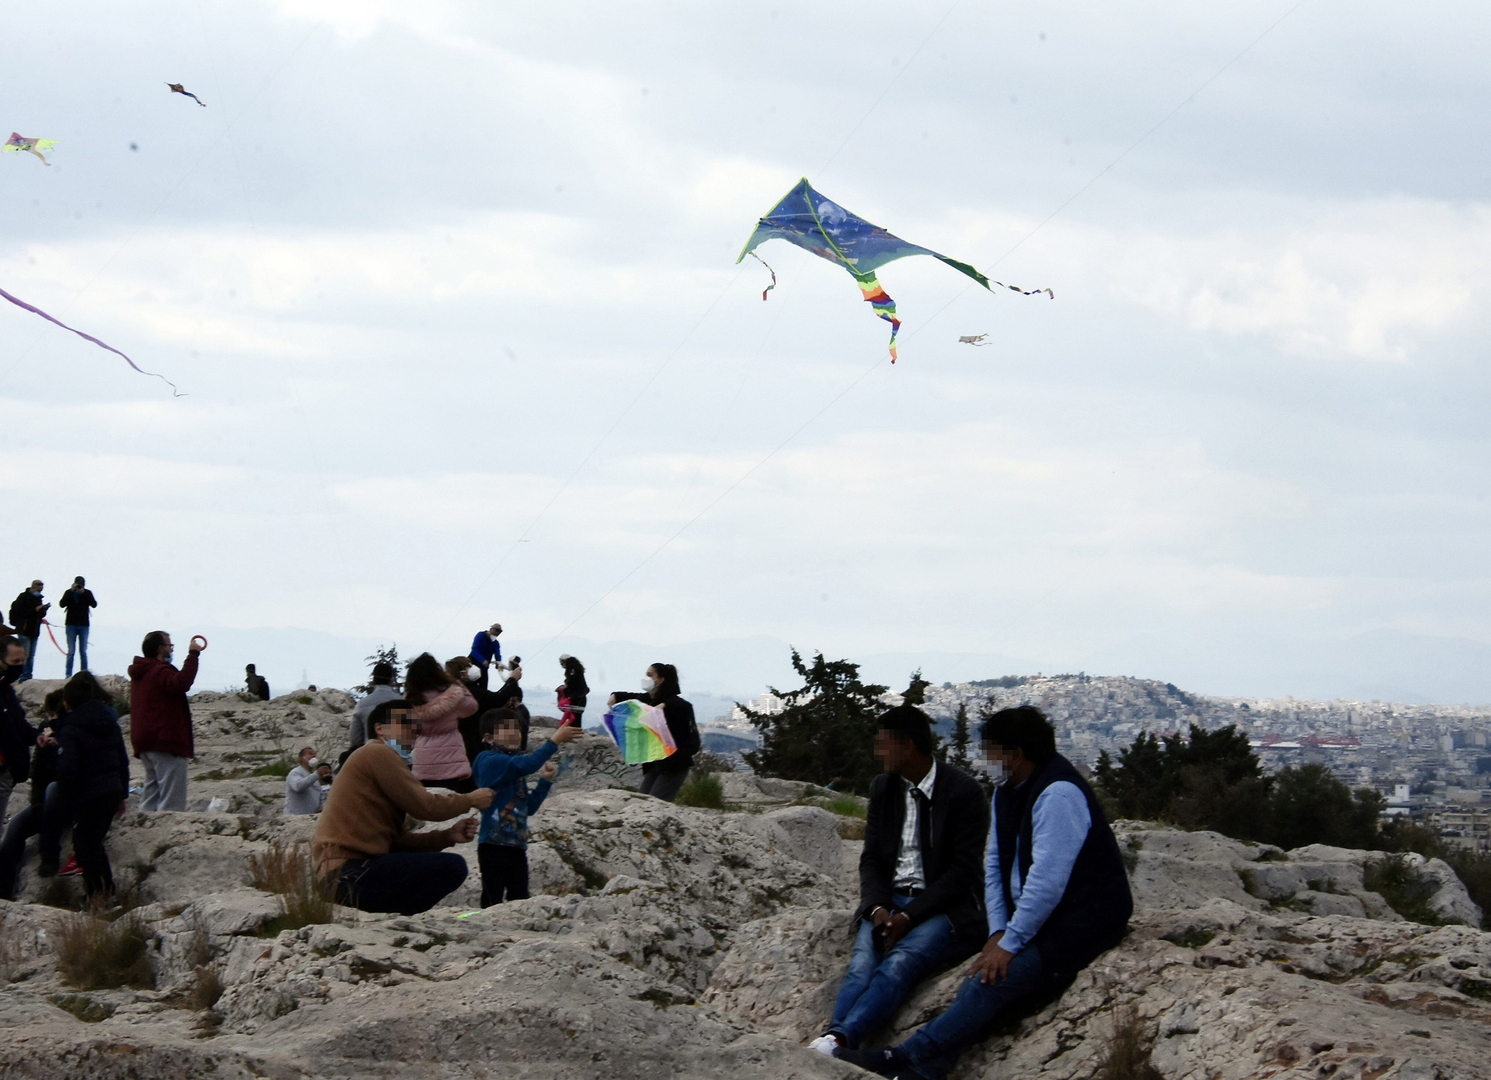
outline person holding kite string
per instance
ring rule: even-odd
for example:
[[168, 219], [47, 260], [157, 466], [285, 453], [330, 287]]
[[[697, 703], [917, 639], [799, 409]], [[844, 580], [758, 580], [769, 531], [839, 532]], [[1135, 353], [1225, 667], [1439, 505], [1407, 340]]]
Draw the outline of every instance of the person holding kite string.
[[[493, 709], [482, 715], [481, 728], [485, 750], [475, 758], [476, 783], [494, 792], [492, 804], [482, 812], [477, 852], [482, 884], [480, 906], [484, 908], [503, 902], [530, 898], [527, 855], [528, 817], [540, 808], [559, 769], [551, 759], [560, 746], [581, 737], [580, 728], [564, 724], [534, 752], [519, 755], [523, 734], [518, 713], [512, 709]], [[537, 771], [541, 778], [532, 792], [528, 789], [526, 776]]]
[[681, 697], [678, 673], [675, 665], [656, 663], [649, 666], [643, 680], [644, 693], [616, 692], [610, 696], [609, 705], [614, 706], [623, 701], [637, 700], [654, 707], [662, 705], [667, 726], [677, 749], [662, 759], [643, 763], [643, 779], [639, 791], [672, 803], [686, 780], [694, 758], [701, 749], [702, 742], [696, 723], [692, 704]]

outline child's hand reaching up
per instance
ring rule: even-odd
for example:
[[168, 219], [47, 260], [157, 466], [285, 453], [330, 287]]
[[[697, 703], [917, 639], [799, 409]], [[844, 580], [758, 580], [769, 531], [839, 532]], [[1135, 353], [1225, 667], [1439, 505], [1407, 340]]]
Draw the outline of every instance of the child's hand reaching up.
[[551, 760], [544, 763], [540, 770], [539, 774], [542, 779], [550, 781], [554, 780], [558, 772], [558, 766], [555, 761]]

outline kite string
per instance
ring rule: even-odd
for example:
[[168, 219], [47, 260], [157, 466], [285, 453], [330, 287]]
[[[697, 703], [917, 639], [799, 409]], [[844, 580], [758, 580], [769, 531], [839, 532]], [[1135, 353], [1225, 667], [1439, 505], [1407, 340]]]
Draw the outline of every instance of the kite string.
[[[1294, 4], [1220, 68], [1164, 115], [1111, 161], [1088, 180], [998, 258], [988, 265], [991, 270], [1002, 263], [1081, 196], [1235, 64], [1309, 0], [1298, 0]], [[924, 322], [923, 327], [938, 318], [970, 289], [971, 285], [966, 285]]]
[[707, 319], [740, 275], [742, 269], [738, 267], [733, 274], [695, 322], [678, 342], [625, 407], [619, 413], [524, 530], [512, 543], [435, 635], [436, 639], [442, 636], [466, 609], [521, 543], [526, 542], [534, 529], [570, 486], [603, 445], [642, 399], [665, 370], [679, 354], [687, 342]]

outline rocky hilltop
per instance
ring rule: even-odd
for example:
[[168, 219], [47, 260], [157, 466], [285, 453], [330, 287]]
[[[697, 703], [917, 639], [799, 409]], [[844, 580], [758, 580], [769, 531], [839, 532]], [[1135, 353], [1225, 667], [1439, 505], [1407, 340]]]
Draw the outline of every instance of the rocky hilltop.
[[[124, 815], [110, 836], [116, 876], [136, 907], [103, 935], [131, 928], [145, 941], [130, 987], [89, 989], [58, 971], [79, 919], [63, 910], [75, 880], [23, 878], [23, 903], [0, 904], [0, 1077], [69, 1078], [293, 1077], [780, 1078], [865, 1076], [802, 1048], [822, 1027], [848, 956], [860, 822], [848, 801], [808, 785], [735, 774], [724, 777], [724, 811], [672, 806], [624, 790], [635, 777], [598, 738], [575, 743], [567, 771], [532, 825], [533, 899], [478, 911], [476, 872], [446, 906], [412, 919], [336, 909], [333, 922], [287, 927], [279, 897], [254, 888], [249, 857], [311, 837], [314, 819], [282, 816], [283, 780], [268, 768], [306, 743], [333, 754], [343, 746], [351, 698], [335, 690], [257, 703], [211, 693], [193, 698], [199, 736], [189, 813]], [[1122, 1026], [1139, 1029], [1161, 1077], [1218, 1080], [1276, 1076], [1394, 1080], [1486, 1077], [1491, 1066], [1491, 936], [1476, 929], [1481, 916], [1447, 866], [1419, 860], [1394, 867], [1414, 888], [1421, 916], [1450, 926], [1405, 921], [1367, 853], [1316, 847], [1288, 851], [1124, 822], [1119, 826], [1138, 906], [1129, 940], [1099, 960], [1055, 1001], [997, 1032], [961, 1065], [956, 1077], [1093, 1077]], [[949, 1001], [959, 978], [954, 971], [925, 986], [885, 1037], [898, 1037]], [[47, 684], [27, 684], [28, 701]]]

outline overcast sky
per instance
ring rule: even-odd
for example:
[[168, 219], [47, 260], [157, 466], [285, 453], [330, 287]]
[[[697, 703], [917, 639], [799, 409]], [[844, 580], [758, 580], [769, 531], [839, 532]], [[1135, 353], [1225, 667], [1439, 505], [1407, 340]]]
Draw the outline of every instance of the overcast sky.
[[[0, 303], [9, 594], [41, 575], [53, 600], [77, 572], [96, 588], [99, 655], [122, 662], [146, 629], [232, 628], [249, 650], [294, 627], [344, 643], [345, 661], [316, 654], [312, 681], [351, 682], [366, 641], [452, 654], [495, 617], [533, 654], [552, 639], [670, 645], [757, 636], [850, 658], [889, 654], [945, 679], [1003, 674], [990, 665], [1156, 676], [1212, 693], [1346, 693], [1491, 700], [1486, 438], [1491, 74], [1483, 60], [1491, 13], [1463, 3], [1183, 2], [534, 4], [323, 0], [112, 2], [5, 3], [9, 50], [0, 74], [0, 124], [59, 143], [49, 169], [28, 154], [0, 155], [0, 286], [122, 349], [188, 397], [32, 315]], [[899, 364], [849, 275], [781, 241], [760, 250], [779, 276], [734, 260], [755, 222], [801, 175], [853, 212], [1010, 282], [1055, 288], [1056, 301], [985, 292], [933, 259], [906, 259], [879, 273], [904, 322]], [[722, 693], [784, 680], [742, 653]], [[214, 654], [219, 685], [246, 657]], [[207, 108], [165, 89], [181, 81]]]

